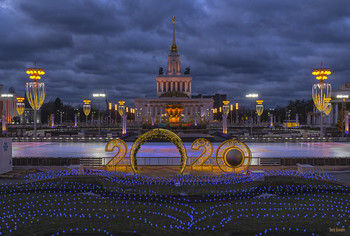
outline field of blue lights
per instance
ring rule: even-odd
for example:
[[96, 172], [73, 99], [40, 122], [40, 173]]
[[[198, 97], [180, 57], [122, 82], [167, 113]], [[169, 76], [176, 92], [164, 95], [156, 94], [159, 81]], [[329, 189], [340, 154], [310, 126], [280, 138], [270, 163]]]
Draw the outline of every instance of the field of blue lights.
[[0, 235], [59, 235], [79, 233], [103, 235], [161, 235], [233, 234], [256, 235], [325, 235], [334, 231], [341, 232], [349, 232], [350, 202], [349, 187], [334, 184], [331, 175], [316, 173], [299, 173], [292, 171], [267, 171], [263, 174], [255, 174], [195, 175], [173, 176], [164, 178], [103, 171], [86, 171], [71, 170], [34, 173], [26, 176], [27, 183], [16, 185], [0, 185]]

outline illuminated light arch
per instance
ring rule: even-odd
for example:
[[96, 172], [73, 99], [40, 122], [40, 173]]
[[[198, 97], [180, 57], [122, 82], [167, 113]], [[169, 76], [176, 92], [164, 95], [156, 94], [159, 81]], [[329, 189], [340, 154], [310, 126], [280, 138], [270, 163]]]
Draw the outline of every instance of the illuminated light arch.
[[158, 128], [147, 132], [140, 136], [134, 143], [131, 149], [130, 154], [130, 162], [133, 170], [135, 174], [138, 174], [136, 156], [138, 152], [141, 147], [141, 145], [156, 138], [163, 139], [167, 140], [173, 143], [178, 149], [180, 153], [181, 157], [181, 161], [179, 174], [182, 174], [186, 166], [187, 160], [187, 155], [185, 147], [182, 141], [179, 136], [178, 136], [174, 133], [170, 131], [165, 129]]
[[[227, 140], [220, 144], [217, 149], [216, 151], [215, 158], [217, 164], [222, 171], [227, 172], [232, 172], [239, 173], [246, 172], [249, 167], [251, 163], [251, 152], [249, 148], [246, 144], [242, 142], [237, 140], [231, 139], [232, 140]], [[227, 160], [230, 151], [238, 153], [242, 156], [242, 160], [236, 165], [230, 165]]]

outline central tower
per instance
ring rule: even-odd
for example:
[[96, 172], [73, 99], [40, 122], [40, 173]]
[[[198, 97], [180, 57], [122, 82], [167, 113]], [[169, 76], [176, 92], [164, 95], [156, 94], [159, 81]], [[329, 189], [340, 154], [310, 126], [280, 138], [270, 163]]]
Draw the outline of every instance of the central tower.
[[175, 25], [176, 21], [175, 17], [172, 18], [173, 28], [173, 37], [172, 44], [170, 47], [170, 53], [167, 59], [167, 70], [165, 75], [163, 75], [163, 68], [160, 67], [159, 74], [156, 78], [157, 82], [157, 94], [159, 98], [166, 97], [186, 97], [191, 98], [191, 84], [192, 78], [190, 75], [190, 71], [188, 67], [183, 75], [181, 69], [181, 58], [178, 52], [178, 48], [176, 44], [175, 37]]

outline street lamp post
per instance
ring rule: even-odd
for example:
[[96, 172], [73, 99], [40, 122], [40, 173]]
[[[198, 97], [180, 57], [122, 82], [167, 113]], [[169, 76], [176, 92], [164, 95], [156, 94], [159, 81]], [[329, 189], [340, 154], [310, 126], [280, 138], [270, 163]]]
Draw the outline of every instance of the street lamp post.
[[112, 103], [109, 103], [109, 116], [110, 122], [110, 126], [112, 126], [112, 118], [111, 114], [112, 108]]
[[341, 122], [342, 126], [342, 137], [344, 137], [344, 105], [345, 99], [348, 99], [349, 97], [349, 95], [344, 95], [338, 94], [336, 97], [336, 98], [341, 99], [342, 99], [342, 113], [341, 117], [342, 115], [341, 119], [342, 123]]
[[88, 100], [83, 100], [84, 104], [83, 107], [83, 111], [86, 117], [86, 126], [88, 126], [88, 115], [89, 115], [91, 111], [91, 107], [90, 102], [92, 101]]
[[317, 83], [313, 85], [312, 90], [312, 96], [315, 106], [320, 112], [321, 116], [320, 117], [320, 136], [323, 137], [323, 113], [324, 111], [327, 107], [330, 100], [329, 99], [331, 95], [331, 85], [327, 83], [322, 82], [327, 79], [327, 75], [330, 75], [331, 73], [329, 68], [323, 68], [321, 62], [321, 68], [314, 69], [312, 73], [312, 74], [316, 76], [316, 79], [320, 81], [320, 83]]
[[115, 104], [115, 124], [117, 127], [117, 118], [118, 106], [119, 105]]
[[236, 105], [236, 124], [237, 126], [239, 122], [238, 113], [239, 104], [237, 102]]
[[256, 110], [258, 117], [258, 122], [260, 126], [260, 118], [262, 114], [264, 109], [262, 104], [263, 102], [263, 100], [257, 100]]
[[127, 131], [127, 124], [126, 126], [127, 117], [126, 108], [124, 104], [125, 104], [125, 101], [119, 101], [119, 107], [118, 111], [122, 119], [122, 135], [126, 135]]
[[231, 103], [230, 106], [231, 120], [230, 124], [231, 122], [231, 126], [233, 126], [233, 119], [232, 121], [233, 117], [233, 113], [232, 115], [233, 111], [233, 103]]
[[[101, 124], [100, 109], [100, 101], [97, 103], [99, 104], [98, 115], [98, 134], [100, 137], [101, 131]], [[92, 97], [97, 98], [104, 98], [107, 96], [103, 93], [96, 94], [98, 93], [92, 95], [94, 96]]]
[[17, 97], [16, 109], [18, 114], [20, 117], [20, 124], [22, 119], [23, 121], [23, 119], [22, 115], [25, 109], [25, 104], [23, 102], [25, 98], [23, 97]]
[[36, 127], [37, 119], [37, 112], [41, 107], [44, 101], [46, 92], [45, 88], [45, 84], [42, 82], [38, 82], [36, 81], [41, 79], [41, 76], [45, 74], [44, 70], [40, 68], [36, 68], [36, 62], [34, 68], [28, 68], [26, 72], [29, 76], [30, 74], [30, 79], [33, 79], [33, 82], [27, 82], [26, 85], [26, 91], [27, 99], [31, 107], [33, 108], [34, 112], [34, 135], [36, 138], [37, 132], [37, 125]]
[[223, 101], [223, 107], [222, 111], [223, 110], [222, 114], [223, 130], [223, 136], [227, 136], [227, 118], [229, 111], [229, 101]]
[[253, 132], [252, 130], [253, 128], [253, 119], [252, 112], [253, 108], [252, 107], [252, 103], [253, 99], [258, 97], [258, 94], [248, 94], [247, 93], [246, 98], [251, 98], [251, 110], [250, 108], [251, 112], [251, 118], [250, 116], [251, 124], [251, 132], [250, 132], [252, 136]]

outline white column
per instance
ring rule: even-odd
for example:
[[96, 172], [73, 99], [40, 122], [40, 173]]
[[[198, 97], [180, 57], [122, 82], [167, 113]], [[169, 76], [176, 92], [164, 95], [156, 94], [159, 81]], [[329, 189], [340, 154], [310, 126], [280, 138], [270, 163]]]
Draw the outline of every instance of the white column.
[[183, 84], [184, 83], [180, 82], [180, 90], [182, 93], [183, 89]]
[[188, 89], [188, 85], [186, 81], [185, 83], [185, 91], [186, 93]]
[[191, 92], [191, 82], [189, 82], [189, 92]]
[[157, 82], [157, 92], [161, 92], [159, 90], [159, 82]]
[[165, 82], [166, 87], [166, 91], [164, 92], [168, 92], [169, 88], [169, 82]]
[[170, 91], [173, 91], [173, 82], [171, 80], [170, 85]]

